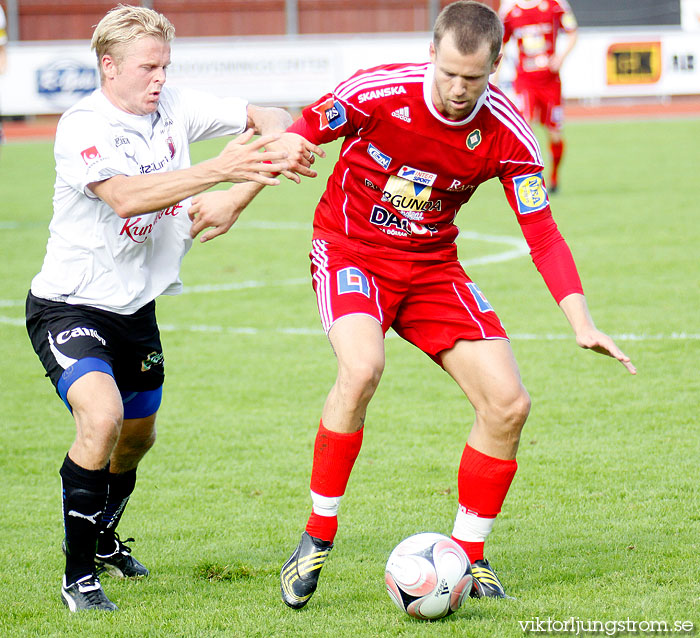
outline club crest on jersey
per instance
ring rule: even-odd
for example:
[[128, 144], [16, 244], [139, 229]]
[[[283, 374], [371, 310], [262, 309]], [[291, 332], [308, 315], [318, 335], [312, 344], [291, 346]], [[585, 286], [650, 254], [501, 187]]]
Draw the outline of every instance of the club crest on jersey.
[[369, 290], [369, 284], [367, 278], [362, 271], [355, 267], [348, 267], [338, 271], [337, 276], [337, 280], [338, 294], [355, 293], [360, 293], [364, 295], [368, 298], [370, 297]]
[[473, 150], [481, 143], [482, 137], [480, 129], [476, 129], [467, 136], [466, 143], [468, 149]]
[[376, 162], [386, 170], [387, 170], [392, 160], [391, 157], [383, 153], [376, 147], [370, 142], [367, 149], [367, 152], [370, 156]]
[[175, 148], [174, 143], [172, 137], [168, 137], [166, 141], [167, 141], [168, 148], [170, 153], [170, 158], [173, 159], [175, 155]]
[[345, 107], [337, 100], [332, 97], [321, 104], [311, 109], [320, 116], [319, 126], [321, 130], [328, 128], [335, 130], [347, 122]]
[[89, 165], [95, 161], [102, 158], [100, 154], [95, 145], [91, 147], [84, 150], [80, 154], [86, 164]]
[[521, 215], [539, 211], [549, 204], [548, 199], [543, 183], [542, 172], [535, 174], [515, 177], [513, 181], [518, 211]]
[[424, 171], [423, 171], [404, 165], [398, 171], [397, 176], [406, 180], [425, 186], [432, 186], [438, 175]]

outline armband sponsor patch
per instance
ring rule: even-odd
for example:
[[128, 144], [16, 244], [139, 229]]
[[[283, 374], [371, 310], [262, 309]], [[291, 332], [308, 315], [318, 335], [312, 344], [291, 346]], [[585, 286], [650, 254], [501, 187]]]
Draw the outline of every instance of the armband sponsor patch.
[[547, 193], [543, 184], [542, 172], [535, 174], [515, 177], [513, 181], [518, 213], [522, 214], [526, 214], [538, 211], [546, 207], [549, 203]]
[[320, 131], [329, 128], [335, 130], [347, 122], [345, 107], [338, 101], [332, 97], [312, 109], [320, 117], [319, 123]]

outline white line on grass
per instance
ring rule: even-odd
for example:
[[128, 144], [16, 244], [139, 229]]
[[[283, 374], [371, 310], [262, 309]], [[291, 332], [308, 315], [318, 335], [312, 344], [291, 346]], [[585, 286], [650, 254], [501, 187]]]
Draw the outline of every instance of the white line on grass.
[[[321, 328], [298, 328], [284, 327], [262, 328], [251, 326], [230, 326], [203, 324], [186, 325], [167, 323], [163, 323], [159, 325], [161, 332], [202, 333], [233, 335], [247, 335], [251, 336], [262, 335], [318, 336], [325, 334]], [[661, 333], [653, 334], [644, 334], [624, 333], [611, 336], [618, 341], [696, 341], [700, 340], [700, 333], [673, 332], [666, 334]], [[511, 333], [510, 338], [514, 341], [552, 341], [573, 339], [573, 335], [566, 333], [548, 333], [544, 334], [526, 333]], [[15, 318], [0, 315], [0, 324], [24, 327], [25, 323], [24, 318]], [[397, 334], [392, 331], [387, 334], [387, 338], [398, 338]]]
[[[160, 329], [165, 332], [188, 332], [241, 335], [277, 334], [286, 335], [315, 336], [324, 334], [320, 328], [267, 328], [263, 329], [255, 327], [210, 325], [206, 324], [180, 326], [173, 324], [160, 324]], [[462, 264], [466, 266], [495, 263], [512, 260], [528, 254], [528, 248], [524, 239], [517, 237], [484, 234], [468, 231], [460, 231], [459, 239], [508, 245], [510, 249], [499, 253], [461, 260]], [[310, 282], [307, 277], [271, 282], [251, 280], [218, 284], [203, 284], [183, 287], [183, 294], [224, 292], [274, 286], [306, 285]], [[620, 341], [637, 341], [700, 340], [700, 333], [674, 333], [667, 334], [621, 334], [613, 337]], [[272, 222], [260, 220], [253, 220], [238, 224], [241, 229], [288, 230], [310, 230], [310, 224], [295, 222]], [[573, 338], [568, 334], [549, 334], [541, 335], [524, 333], [511, 335], [512, 340], [567, 340]], [[0, 315], [0, 324], [24, 327], [25, 319], [4, 316]], [[15, 307], [24, 306], [25, 300], [0, 300], [0, 307]], [[386, 337], [392, 338], [398, 336], [391, 331]], [[13, 227], [11, 221], [5, 228]]]

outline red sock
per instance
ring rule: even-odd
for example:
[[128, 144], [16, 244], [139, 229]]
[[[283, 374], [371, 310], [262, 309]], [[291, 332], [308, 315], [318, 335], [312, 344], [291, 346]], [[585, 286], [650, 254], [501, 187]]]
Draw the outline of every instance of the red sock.
[[550, 150], [552, 158], [552, 166], [550, 186], [556, 186], [558, 177], [558, 169], [562, 159], [564, 151], [564, 144], [563, 140], [556, 142], [550, 142]]
[[459, 510], [453, 537], [465, 550], [471, 561], [483, 559], [483, 552], [485, 537], [489, 533], [492, 522], [500, 511], [517, 469], [517, 461], [500, 459], [488, 456], [474, 449], [467, 444], [462, 455], [458, 475], [458, 490]]
[[[315, 442], [313, 465], [310, 486], [312, 493], [312, 499], [316, 495], [328, 498], [336, 499], [335, 512], [340, 498], [344, 495], [354, 463], [361, 449], [363, 434], [363, 428], [353, 433], [339, 433], [326, 429], [321, 421]], [[331, 515], [321, 515], [312, 511], [305, 530], [312, 536], [326, 541], [333, 542], [337, 530], [337, 514]]]

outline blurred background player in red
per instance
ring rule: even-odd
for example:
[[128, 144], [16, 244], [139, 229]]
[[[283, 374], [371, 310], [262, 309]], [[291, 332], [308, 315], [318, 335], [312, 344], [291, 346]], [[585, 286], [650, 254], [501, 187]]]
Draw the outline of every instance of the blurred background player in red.
[[[546, 128], [551, 158], [551, 167], [548, 192], [553, 194], [558, 189], [558, 171], [564, 152], [564, 143], [562, 133], [563, 115], [560, 70], [564, 61], [575, 45], [577, 38], [577, 21], [567, 0], [510, 0], [501, 5], [500, 16], [504, 24], [504, 45], [512, 36], [518, 45], [518, 57], [514, 87], [518, 106], [530, 123], [539, 122]], [[557, 38], [561, 31], [565, 34], [562, 43], [557, 48]]]

